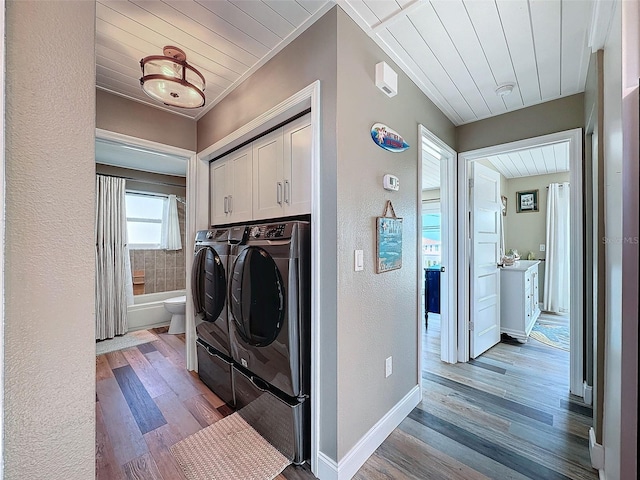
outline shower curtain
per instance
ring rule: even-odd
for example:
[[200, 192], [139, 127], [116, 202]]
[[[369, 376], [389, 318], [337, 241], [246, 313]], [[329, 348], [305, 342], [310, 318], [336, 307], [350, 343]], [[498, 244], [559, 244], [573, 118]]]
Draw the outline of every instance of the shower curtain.
[[555, 183], [549, 184], [547, 204], [546, 233], [547, 254], [546, 258], [543, 303], [543, 311], [558, 313], [569, 313], [570, 297], [570, 219], [569, 215], [570, 201], [570, 184], [566, 182], [562, 184]]
[[168, 196], [168, 200], [165, 204], [163, 212], [163, 228], [161, 238], [161, 246], [166, 250], [180, 250], [182, 249], [177, 206], [177, 196], [172, 194]]
[[125, 197], [125, 179], [96, 175], [96, 224], [95, 228], [96, 242], [96, 296], [95, 300], [96, 318], [96, 340], [102, 340], [127, 333], [127, 306], [133, 302], [133, 292], [129, 253], [127, 245], [127, 231]]

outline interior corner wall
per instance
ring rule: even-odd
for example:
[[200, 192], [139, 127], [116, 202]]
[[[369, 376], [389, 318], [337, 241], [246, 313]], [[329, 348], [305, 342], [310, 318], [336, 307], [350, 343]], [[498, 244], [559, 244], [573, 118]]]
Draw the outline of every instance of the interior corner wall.
[[[53, 2], [28, 1], [6, 1], [6, 196], [5, 279], [5, 429], [4, 474], [7, 479], [85, 480], [95, 476], [95, 378], [94, 261], [95, 169], [94, 156], [95, 122], [95, 3], [85, 1]], [[61, 65], [60, 57], [51, 52], [73, 52], [73, 60]]]
[[180, 148], [192, 151], [196, 151], [196, 122], [192, 119], [155, 108], [100, 89], [96, 89], [96, 127], [101, 129]]
[[605, 220], [605, 269], [606, 273], [605, 340], [605, 350], [603, 440], [605, 451], [605, 478], [617, 479], [621, 478], [621, 439], [620, 435], [623, 418], [621, 410], [622, 376], [622, 273], [623, 264], [622, 253], [622, 164], [623, 152], [622, 111], [621, 2], [616, 2], [615, 11], [609, 35], [604, 49], [604, 153], [605, 209], [603, 213]]
[[[422, 124], [446, 143], [453, 146], [455, 139], [454, 126], [383, 51], [362, 31], [344, 11], [338, 9], [337, 164], [338, 272], [338, 460], [342, 459], [418, 382], [418, 315], [416, 278], [418, 249], [417, 234], [418, 162], [421, 158], [421, 140], [418, 135], [418, 124]], [[376, 274], [376, 217], [382, 215], [387, 200], [391, 200], [398, 216], [403, 218], [402, 269]], [[404, 153], [392, 153], [381, 149], [371, 140], [370, 129], [375, 122], [383, 122], [403, 136], [410, 146]], [[384, 60], [398, 73], [398, 94], [390, 99], [374, 85], [375, 64]], [[382, 188], [382, 176], [388, 172], [400, 179], [400, 191], [391, 193]], [[364, 270], [359, 272], [353, 270], [354, 249], [364, 249]], [[393, 374], [385, 379], [385, 358], [393, 356]]]
[[336, 248], [338, 235], [336, 227], [336, 60], [337, 45], [336, 12], [338, 7], [334, 7], [240, 85], [198, 121], [198, 152], [203, 150], [317, 80], [320, 80], [321, 116], [322, 126], [320, 152], [320, 217], [318, 221], [322, 249], [320, 266], [320, 285], [313, 286], [320, 292], [320, 340], [322, 347], [320, 354], [320, 451], [334, 461], [337, 455], [336, 430], [337, 367], [336, 358], [337, 333], [336, 326], [337, 269], [336, 260]]
[[457, 145], [457, 152], [464, 152], [558, 132], [584, 127], [584, 94], [581, 93], [536, 105], [456, 127]]

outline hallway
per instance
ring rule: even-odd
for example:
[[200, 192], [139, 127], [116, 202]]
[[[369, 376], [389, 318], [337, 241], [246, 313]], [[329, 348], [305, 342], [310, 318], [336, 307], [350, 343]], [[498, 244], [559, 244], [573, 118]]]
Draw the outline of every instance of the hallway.
[[423, 400], [377, 450], [355, 477], [360, 480], [388, 478], [399, 479], [525, 479], [598, 479], [597, 472], [590, 467], [588, 444], [588, 429], [591, 424], [592, 409], [571, 400], [568, 391], [569, 353], [543, 344], [531, 338], [527, 344], [515, 345], [501, 343], [492, 348], [478, 359], [467, 364], [448, 365], [440, 361], [440, 326], [438, 315], [430, 315], [428, 331], [423, 335]]

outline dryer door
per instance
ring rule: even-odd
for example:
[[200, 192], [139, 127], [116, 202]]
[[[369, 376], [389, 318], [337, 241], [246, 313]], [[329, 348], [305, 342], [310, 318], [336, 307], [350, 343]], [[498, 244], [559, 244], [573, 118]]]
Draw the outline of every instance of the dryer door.
[[225, 305], [226, 285], [226, 276], [223, 263], [217, 252], [211, 247], [207, 246], [200, 249], [195, 255], [192, 273], [192, 289], [193, 301], [196, 314], [203, 314], [203, 320], [210, 322], [215, 322], [218, 318], [223, 310]]
[[230, 288], [229, 307], [239, 336], [249, 345], [263, 347], [272, 343], [278, 336], [282, 328], [285, 315], [285, 285], [280, 272], [273, 258], [264, 249], [257, 247], [248, 247], [240, 252], [234, 264]]

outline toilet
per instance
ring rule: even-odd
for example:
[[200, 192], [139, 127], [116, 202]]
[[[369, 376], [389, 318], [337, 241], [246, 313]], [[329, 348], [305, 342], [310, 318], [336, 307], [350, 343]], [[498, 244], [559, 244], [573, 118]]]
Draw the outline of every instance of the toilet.
[[186, 295], [172, 298], [163, 301], [164, 308], [170, 313], [172, 314], [171, 320], [168, 332], [170, 334], [180, 334], [185, 333], [185, 319], [186, 299]]

